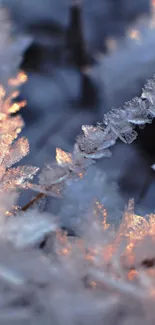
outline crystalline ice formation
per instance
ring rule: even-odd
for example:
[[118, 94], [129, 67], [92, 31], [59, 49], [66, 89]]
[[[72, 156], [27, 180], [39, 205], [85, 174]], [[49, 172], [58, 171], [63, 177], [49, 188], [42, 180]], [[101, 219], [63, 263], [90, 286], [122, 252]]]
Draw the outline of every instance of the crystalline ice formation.
[[24, 125], [22, 118], [18, 115], [14, 116], [10, 114], [16, 113], [19, 109], [25, 105], [25, 101], [19, 102], [13, 102], [19, 94], [18, 90], [21, 84], [27, 80], [26, 75], [18, 70], [22, 59], [22, 53], [30, 43], [30, 39], [26, 37], [17, 37], [12, 34], [12, 26], [6, 10], [1, 8], [0, 11], [0, 184], [1, 190], [13, 188], [24, 184], [27, 179], [32, 179], [33, 175], [35, 175], [38, 169], [34, 167], [24, 167], [10, 168], [28, 154], [29, 150], [29, 145], [27, 139], [23, 138], [23, 137], [17, 140], [18, 135], [21, 131]]

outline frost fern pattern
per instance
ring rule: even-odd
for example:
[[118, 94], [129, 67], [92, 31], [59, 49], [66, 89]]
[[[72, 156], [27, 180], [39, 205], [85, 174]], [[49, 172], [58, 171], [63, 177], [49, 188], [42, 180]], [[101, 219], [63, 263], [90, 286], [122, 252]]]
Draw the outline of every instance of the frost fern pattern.
[[38, 169], [34, 167], [28, 166], [17, 167], [11, 168], [15, 163], [19, 162], [22, 158], [28, 154], [29, 148], [28, 140], [23, 137], [17, 139], [24, 125], [23, 120], [20, 115], [13, 115], [26, 105], [26, 101], [16, 102], [15, 100], [19, 94], [19, 86], [27, 80], [26, 76], [22, 71], [18, 71], [18, 67], [21, 62], [22, 57], [22, 53], [28, 45], [30, 40], [27, 38], [23, 38], [17, 37], [13, 40], [12, 33], [12, 27], [7, 13], [8, 12], [1, 8], [0, 13], [1, 28], [0, 33], [0, 63], [1, 61], [0, 70], [0, 146], [1, 150], [0, 155], [0, 190], [13, 190], [16, 186], [18, 187], [23, 186], [25, 181], [28, 179], [32, 179]]

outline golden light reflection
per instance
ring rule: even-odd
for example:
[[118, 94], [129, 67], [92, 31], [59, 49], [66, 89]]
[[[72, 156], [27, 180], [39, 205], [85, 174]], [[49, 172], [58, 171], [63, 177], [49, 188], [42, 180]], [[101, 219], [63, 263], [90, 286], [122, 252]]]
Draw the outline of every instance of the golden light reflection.
[[17, 76], [14, 78], [10, 78], [8, 82], [9, 85], [13, 87], [16, 87], [26, 82], [27, 80], [27, 75], [22, 71], [20, 72], [19, 72]]
[[97, 284], [95, 281], [90, 281], [89, 284], [91, 287], [92, 288], [96, 288]]
[[7, 217], [12, 215], [10, 211], [6, 211], [5, 214]]
[[[79, 256], [79, 253], [84, 259], [86, 268], [97, 270], [99, 269], [99, 272], [109, 272], [109, 276], [113, 276], [116, 280], [118, 279], [122, 280], [122, 274], [123, 276], [123, 281], [136, 283], [137, 285], [141, 280], [141, 274], [143, 271], [146, 282], [149, 276], [149, 281], [154, 281], [155, 271], [154, 264], [149, 260], [141, 261], [145, 263], [136, 264], [136, 257], [137, 247], [136, 245], [142, 242], [146, 235], [151, 234], [151, 236], [155, 236], [155, 215], [153, 214], [144, 218], [134, 213], [134, 204], [133, 200], [130, 201], [123, 217], [121, 225], [114, 237], [110, 236], [110, 241], [106, 240], [111, 228], [106, 222], [107, 212], [103, 205], [98, 201], [96, 199], [94, 206], [93, 214], [96, 222], [100, 221], [102, 235], [101, 240], [96, 242], [90, 241], [86, 238], [76, 238], [76, 236], [72, 242], [65, 231], [58, 231], [56, 234], [57, 242], [56, 247], [56, 251], [59, 256], [67, 260]], [[90, 281], [88, 283], [89, 287], [95, 290], [100, 287], [100, 280], [98, 282], [96, 277], [92, 276]], [[153, 290], [149, 288], [151, 296], [155, 295]], [[145, 266], [148, 262], [149, 267]]]
[[72, 246], [67, 236], [67, 233], [62, 231], [57, 231], [56, 235], [57, 243], [57, 254], [63, 256], [67, 256], [71, 254], [72, 250]]
[[99, 220], [100, 220], [101, 217], [101, 223], [103, 227], [104, 230], [108, 229], [110, 225], [107, 222], [107, 211], [104, 206], [105, 205], [101, 204], [97, 199], [94, 204], [93, 214], [96, 219]]
[[21, 128], [17, 128], [16, 131], [17, 134], [21, 133], [22, 128], [21, 130]]
[[151, 0], [151, 12], [150, 27], [151, 29], [155, 28], [155, 0]]
[[0, 113], [0, 121], [4, 120], [6, 118], [6, 114], [1, 112]]
[[140, 41], [141, 37], [140, 31], [137, 29], [130, 29], [127, 34], [128, 34], [128, 37], [133, 40]]
[[13, 92], [11, 97], [14, 98], [18, 97], [20, 93], [19, 91], [14, 91], [16, 92]]
[[0, 86], [0, 100], [4, 98], [5, 96], [5, 90], [1, 84]]
[[137, 276], [138, 275], [138, 271], [136, 270], [132, 270], [128, 272], [128, 278], [130, 281], [134, 280]]
[[26, 101], [22, 101], [22, 102], [12, 104], [12, 106], [10, 106], [9, 110], [8, 110], [10, 114], [12, 113], [16, 113], [18, 111], [22, 108], [26, 106], [27, 102]]
[[102, 250], [102, 255], [105, 263], [109, 263], [111, 261], [112, 257], [114, 254], [115, 250], [115, 246], [111, 244], [107, 244]]
[[61, 149], [60, 148], [56, 148], [56, 160], [59, 165], [71, 164], [72, 162], [72, 155], [69, 153], [67, 153]]
[[78, 174], [79, 178], [82, 179], [84, 175], [85, 174], [81, 172], [81, 173]]
[[[6, 94], [4, 87], [2, 86], [4, 85], [0, 85], [0, 101], [1, 105], [0, 110], [0, 121], [2, 121], [6, 119], [10, 114], [13, 114], [17, 112], [22, 108], [26, 106], [26, 101], [24, 100], [20, 102], [16, 102], [12, 103], [14, 100], [14, 99], [18, 97], [19, 93], [19, 91], [15, 89], [9, 89], [8, 92], [9, 93], [7, 97]], [[22, 72], [19, 72], [16, 78], [13, 78], [9, 79], [8, 84], [10, 86], [13, 88], [19, 87], [19, 86], [27, 80], [27, 77], [25, 73], [21, 71]], [[20, 129], [19, 129], [20, 131], [22, 130]]]

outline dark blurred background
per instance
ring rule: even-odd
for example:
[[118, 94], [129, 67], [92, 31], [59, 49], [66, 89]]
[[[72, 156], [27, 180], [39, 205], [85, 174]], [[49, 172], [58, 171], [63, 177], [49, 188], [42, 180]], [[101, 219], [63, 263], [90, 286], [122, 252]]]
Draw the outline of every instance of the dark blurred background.
[[[139, 96], [146, 79], [152, 76], [155, 70], [155, 56], [154, 1], [144, 0], [48, 0], [3, 0], [3, 4], [8, 7], [18, 32], [27, 34], [32, 37], [32, 41], [24, 56], [22, 67], [27, 73], [29, 78], [27, 84], [22, 88], [21, 96], [28, 101], [28, 106], [22, 113], [27, 126], [24, 130], [24, 135], [28, 137], [31, 147], [31, 153], [26, 159], [27, 163], [37, 164], [41, 167], [54, 159], [56, 146], [70, 152], [76, 136], [79, 132], [82, 124], [95, 123], [103, 118], [104, 113], [112, 107], [119, 106], [134, 96]], [[147, 211], [154, 210], [155, 184], [154, 172], [151, 171], [150, 165], [155, 162], [155, 122], [139, 131], [139, 138], [132, 146], [126, 146], [119, 142], [113, 151], [113, 158], [99, 162], [99, 167], [105, 170], [109, 176], [109, 181], [116, 181], [119, 185], [120, 192], [126, 198], [135, 197], [137, 208]]]

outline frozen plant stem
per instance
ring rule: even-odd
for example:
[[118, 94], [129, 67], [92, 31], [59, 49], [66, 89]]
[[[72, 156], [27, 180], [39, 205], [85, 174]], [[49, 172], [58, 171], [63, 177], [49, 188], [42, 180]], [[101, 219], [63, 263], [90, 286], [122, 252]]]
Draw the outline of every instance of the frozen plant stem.
[[59, 192], [61, 185], [65, 185], [68, 179], [82, 176], [87, 168], [94, 163], [98, 159], [111, 157], [112, 153], [110, 149], [115, 144], [118, 139], [127, 144], [132, 143], [136, 138], [138, 134], [135, 130], [135, 126], [142, 126], [147, 123], [151, 123], [153, 118], [155, 117], [155, 76], [152, 80], [148, 80], [143, 90], [140, 98], [136, 97], [130, 101], [125, 103], [124, 107], [113, 109], [104, 115], [103, 122], [99, 124], [95, 127], [91, 125], [83, 125], [82, 128], [83, 134], [80, 134], [77, 138], [72, 153], [68, 153], [59, 148], [56, 149], [56, 162], [45, 168], [40, 176], [41, 181], [39, 186], [37, 185], [33, 186], [31, 183], [30, 187], [35, 190], [46, 194], [53, 195]]
[[27, 211], [29, 208], [33, 207], [34, 203], [35, 204], [41, 199], [47, 196], [43, 193], [38, 193], [34, 198], [25, 205], [23, 206], [21, 210], [23, 211]]

